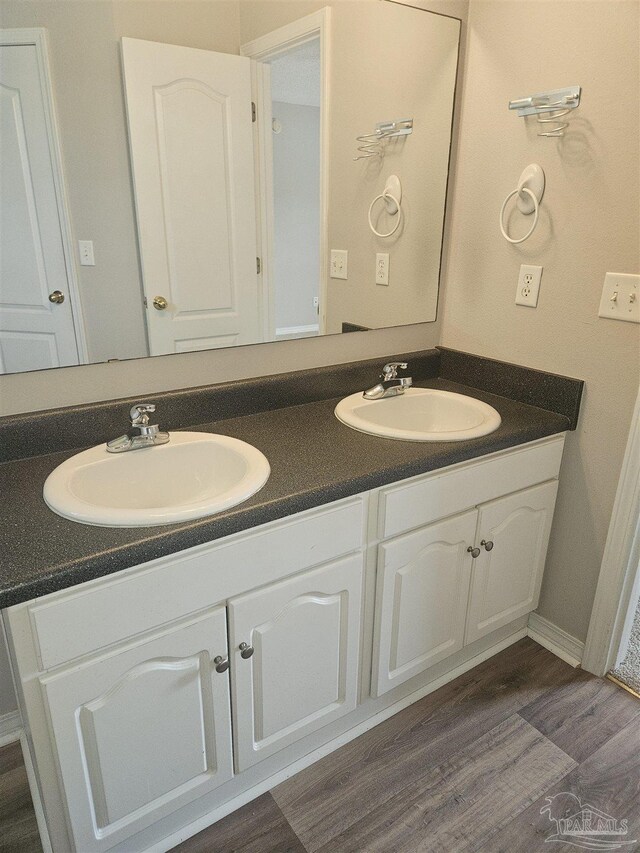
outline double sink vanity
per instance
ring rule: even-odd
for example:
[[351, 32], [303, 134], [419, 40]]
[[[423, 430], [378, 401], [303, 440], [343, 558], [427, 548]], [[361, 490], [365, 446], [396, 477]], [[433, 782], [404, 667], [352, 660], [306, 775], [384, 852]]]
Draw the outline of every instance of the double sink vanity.
[[[2, 545], [6, 555], [0, 575], [0, 599], [34, 775], [34, 794], [43, 804], [43, 827], [55, 851], [164, 851], [526, 634], [528, 614], [537, 606], [556, 497], [565, 433], [576, 426], [583, 382], [442, 349], [404, 355], [414, 387], [363, 399], [381, 367], [377, 360], [154, 396], [159, 422], [171, 440], [133, 452], [106, 453], [104, 443], [118, 434], [135, 400], [120, 401], [0, 421], [0, 437], [8, 455], [0, 469], [0, 486], [8, 498]], [[381, 382], [385, 393], [395, 386], [389, 376]], [[79, 454], [78, 447], [102, 444]]]

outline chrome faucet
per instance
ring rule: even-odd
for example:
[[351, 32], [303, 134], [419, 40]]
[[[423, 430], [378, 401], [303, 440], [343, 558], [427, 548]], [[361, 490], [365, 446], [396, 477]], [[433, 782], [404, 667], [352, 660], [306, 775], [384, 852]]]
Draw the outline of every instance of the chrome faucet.
[[131, 429], [128, 433], [106, 443], [106, 450], [111, 453], [119, 453], [168, 443], [170, 439], [169, 433], [160, 431], [158, 424], [149, 424], [149, 414], [155, 412], [156, 404], [138, 403], [130, 409]]
[[405, 389], [412, 386], [412, 377], [397, 377], [397, 369], [407, 369], [407, 362], [391, 362], [384, 366], [380, 378], [380, 382], [371, 388], [363, 392], [363, 398], [370, 400], [376, 400], [403, 394]]

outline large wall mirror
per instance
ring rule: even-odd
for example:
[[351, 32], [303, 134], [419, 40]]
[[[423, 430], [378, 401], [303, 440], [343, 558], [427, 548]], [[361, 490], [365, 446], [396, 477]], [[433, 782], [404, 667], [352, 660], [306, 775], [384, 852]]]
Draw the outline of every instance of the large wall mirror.
[[0, 373], [7, 373], [329, 334], [346, 333], [435, 320], [460, 29], [459, 20], [388, 0], [32, 0], [3, 0], [0, 57], [1, 155], [0, 268]]

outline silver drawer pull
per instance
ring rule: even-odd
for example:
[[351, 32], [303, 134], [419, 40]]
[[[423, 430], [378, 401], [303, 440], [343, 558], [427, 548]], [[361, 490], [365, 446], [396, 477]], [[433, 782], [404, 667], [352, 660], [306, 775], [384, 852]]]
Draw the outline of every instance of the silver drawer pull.
[[467, 552], [471, 554], [472, 558], [474, 558], [474, 559], [478, 557], [480, 553], [480, 548], [471, 546], [467, 547]]
[[254, 648], [247, 643], [243, 642], [239, 645], [239, 649], [241, 653], [241, 657], [244, 659], [250, 658], [254, 653]]
[[493, 549], [494, 545], [493, 541], [483, 539], [480, 544], [484, 547], [486, 551], [490, 551]]
[[229, 668], [229, 662], [228, 658], [219, 655], [215, 657], [213, 662], [215, 666], [216, 672], [221, 673], [226, 672]]

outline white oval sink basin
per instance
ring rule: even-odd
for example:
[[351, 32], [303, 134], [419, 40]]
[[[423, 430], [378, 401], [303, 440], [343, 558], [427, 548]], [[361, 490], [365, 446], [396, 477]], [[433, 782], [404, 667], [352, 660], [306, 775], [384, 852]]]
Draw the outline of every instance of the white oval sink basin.
[[257, 492], [266, 482], [270, 473], [269, 461], [258, 449], [242, 441], [222, 435], [193, 432], [172, 432], [169, 443], [117, 454], [108, 453], [104, 444], [82, 452], [68, 459], [55, 469], [46, 480], [43, 492], [44, 500], [51, 509], [65, 518], [88, 524], [119, 527], [153, 526], [196, 519], [235, 506]]
[[466, 395], [434, 389], [408, 388], [402, 395], [375, 400], [366, 400], [361, 392], [348, 396], [339, 402], [335, 410], [336, 417], [346, 425], [359, 431], [387, 438], [415, 441], [459, 441], [478, 437], [491, 433], [500, 426], [501, 418], [498, 412], [488, 404]]

